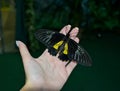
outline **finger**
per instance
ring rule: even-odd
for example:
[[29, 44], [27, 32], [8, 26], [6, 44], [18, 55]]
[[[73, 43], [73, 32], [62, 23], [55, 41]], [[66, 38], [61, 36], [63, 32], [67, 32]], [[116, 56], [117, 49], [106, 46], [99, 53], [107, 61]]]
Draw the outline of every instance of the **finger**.
[[76, 37], [79, 31], [79, 29], [80, 28], [76, 27], [75, 28], [74, 27], [70, 33], [70, 37]]
[[18, 46], [21, 56], [24, 62], [24, 59], [26, 61], [31, 59], [31, 56], [26, 46], [23, 42], [20, 41], [16, 41], [16, 45]]
[[77, 37], [73, 38], [75, 37], [70, 38], [72, 39], [78, 43], [79, 43], [80, 39]]
[[71, 25], [66, 25], [68, 26], [63, 27], [60, 32], [61, 33], [65, 35], [66, 35], [71, 28]]
[[66, 69], [69, 76], [75, 67], [76, 67], [77, 63], [73, 61], [69, 63], [66, 67]]
[[[70, 74], [77, 64], [76, 62], [72, 61], [66, 66], [66, 69], [69, 75], [70, 75]], [[74, 42], [75, 40], [78, 44], [80, 40], [78, 40], [80, 39], [76, 37], [74, 40]], [[65, 63], [65, 65], [66, 65], [66, 64]]]

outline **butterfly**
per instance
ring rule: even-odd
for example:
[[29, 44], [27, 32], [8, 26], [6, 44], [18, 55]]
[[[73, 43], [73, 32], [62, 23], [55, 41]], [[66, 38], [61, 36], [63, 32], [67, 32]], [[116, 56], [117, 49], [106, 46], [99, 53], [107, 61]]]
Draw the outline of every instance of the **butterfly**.
[[66, 67], [71, 61], [74, 61], [78, 63], [79, 64], [86, 66], [91, 66], [92, 62], [91, 58], [85, 49], [78, 44], [78, 43], [71, 39], [70, 38], [70, 32], [73, 30], [71, 30], [65, 35], [61, 33], [46, 29], [39, 29], [41, 30], [37, 30], [35, 33], [35, 36], [37, 40], [44, 44], [48, 49], [48, 52], [53, 56], [57, 56], [55, 55], [59, 54], [58, 57], [59, 59], [63, 61], [67, 61]]

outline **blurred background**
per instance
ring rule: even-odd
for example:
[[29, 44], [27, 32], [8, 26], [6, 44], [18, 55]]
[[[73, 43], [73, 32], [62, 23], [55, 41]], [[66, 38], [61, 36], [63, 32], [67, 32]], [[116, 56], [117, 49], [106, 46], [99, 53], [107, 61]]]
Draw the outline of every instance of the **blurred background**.
[[88, 52], [92, 58], [93, 62], [93, 67], [85, 67], [78, 65], [74, 70], [68, 81], [67, 81], [62, 90], [63, 91], [120, 91], [120, 70], [119, 72], [120, 66], [120, 16], [120, 1], [118, 0], [62, 0], [0, 0], [0, 73], [0, 91], [18, 91], [24, 84], [25, 80], [25, 76], [23, 66], [20, 55], [17, 48], [15, 44], [15, 40], [20, 40], [24, 42], [28, 47], [33, 57], [38, 57], [43, 52], [46, 47], [35, 39], [34, 34], [35, 31], [42, 28], [48, 29], [56, 31], [60, 31], [61, 28], [70, 23], [74, 28], [76, 26], [80, 28], [80, 34], [77, 36], [81, 39], [80, 43]]

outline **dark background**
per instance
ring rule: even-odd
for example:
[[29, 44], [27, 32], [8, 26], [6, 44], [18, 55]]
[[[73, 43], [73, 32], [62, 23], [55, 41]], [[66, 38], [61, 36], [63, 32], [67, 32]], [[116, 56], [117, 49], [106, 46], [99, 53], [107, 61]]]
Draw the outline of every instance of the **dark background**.
[[[15, 37], [14, 41], [16, 40], [20, 40], [27, 44], [32, 55], [35, 57], [39, 56], [44, 51], [45, 47], [37, 42], [34, 37], [33, 34], [37, 29], [42, 28], [53, 29], [51, 30], [59, 31], [64, 25], [71, 24], [74, 28], [74, 26], [78, 26], [81, 30], [82, 31], [80, 35], [81, 39], [80, 43], [88, 52], [92, 58], [93, 62], [93, 63], [92, 67], [86, 67], [79, 65], [77, 65], [77, 66], [72, 73], [63, 88], [62, 91], [120, 91], [120, 70], [119, 72], [120, 66], [120, 31], [120, 26], [119, 28], [120, 23], [119, 19], [120, 11], [120, 5], [119, 0], [105, 0], [107, 1], [101, 0], [66, 0], [15, 0], [16, 16], [16, 26]], [[18, 51], [12, 52], [8, 52], [4, 51], [4, 52], [0, 54], [0, 73], [1, 71], [0, 78], [0, 91], [19, 91], [19, 90], [24, 84], [25, 80], [25, 76], [23, 67], [22, 60]], [[39, 50], [39, 47], [43, 48], [41, 49], [43, 50]], [[8, 36], [8, 40], [9, 38], [11, 36]], [[8, 1], [10, 0], [6, 0], [4, 1]], [[16, 49], [17, 51], [17, 47], [15, 47]]]

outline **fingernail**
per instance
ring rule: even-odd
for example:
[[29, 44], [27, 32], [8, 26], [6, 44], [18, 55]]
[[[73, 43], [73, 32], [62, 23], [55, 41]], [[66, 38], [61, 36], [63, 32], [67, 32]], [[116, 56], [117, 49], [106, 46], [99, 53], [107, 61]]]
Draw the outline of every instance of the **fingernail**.
[[19, 41], [16, 41], [17, 48], [19, 45]]
[[70, 23], [69, 25], [68, 23], [67, 27], [71, 27]]
[[79, 30], [79, 28], [77, 27], [74, 28], [77, 30]]

